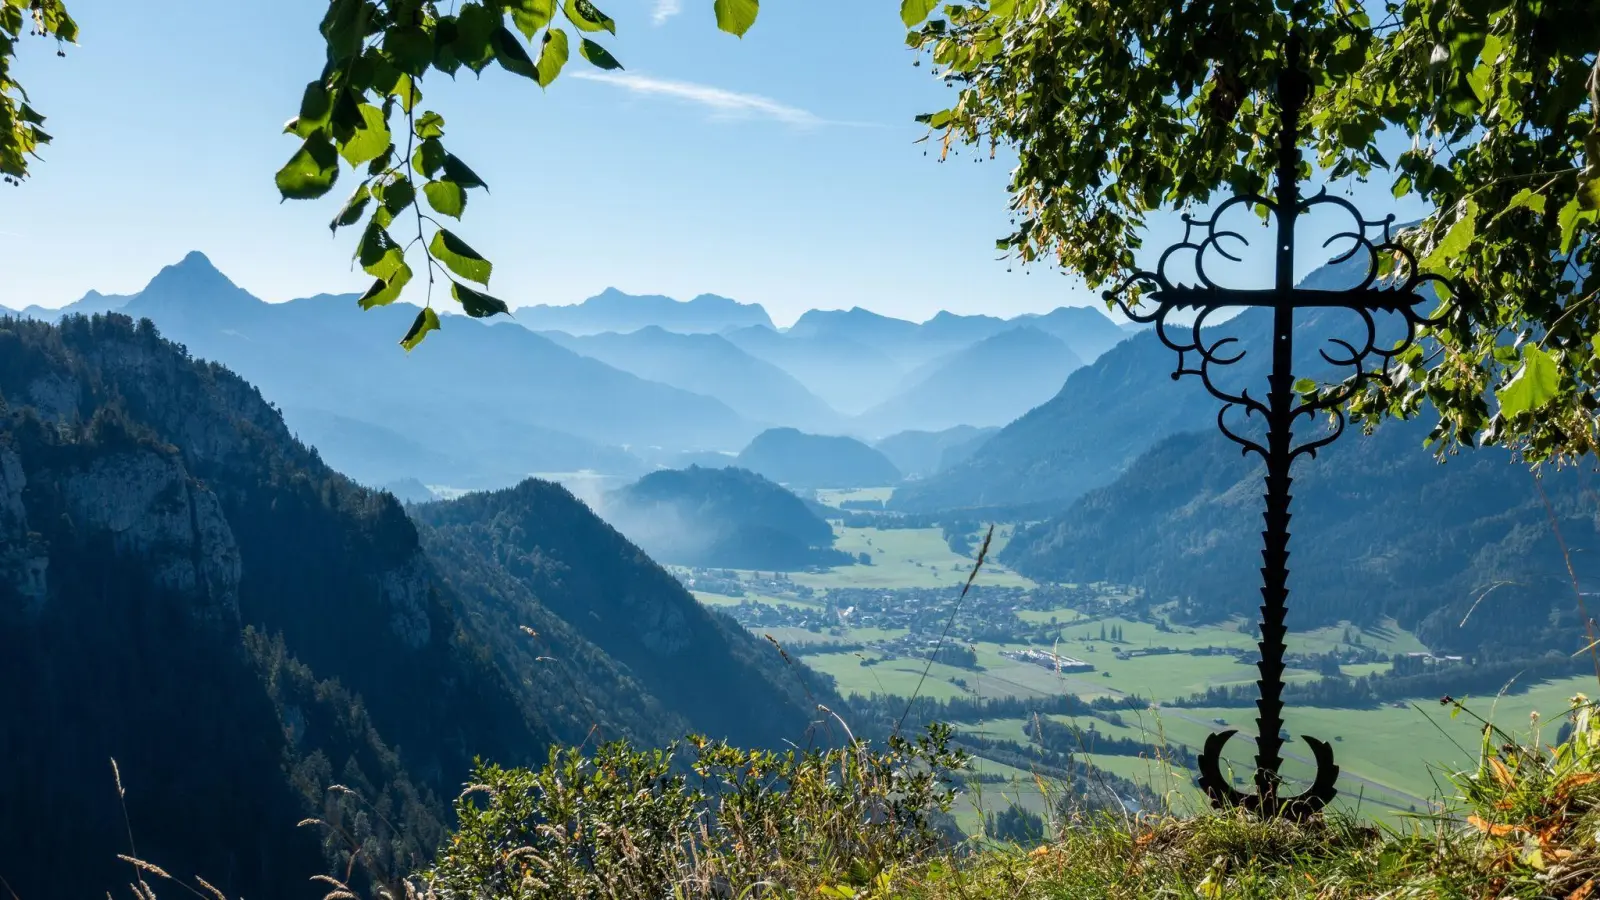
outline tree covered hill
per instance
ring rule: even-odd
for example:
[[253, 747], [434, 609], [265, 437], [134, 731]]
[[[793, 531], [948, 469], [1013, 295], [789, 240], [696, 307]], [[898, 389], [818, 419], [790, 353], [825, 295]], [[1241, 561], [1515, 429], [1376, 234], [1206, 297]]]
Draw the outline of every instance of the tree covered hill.
[[[117, 758], [140, 850], [180, 871], [201, 873], [231, 896], [300, 897], [307, 890], [301, 876], [322, 864], [321, 835], [294, 825], [307, 814], [348, 824], [373, 856], [402, 871], [417, 867], [438, 842], [453, 798], [476, 756], [517, 764], [535, 761], [555, 742], [580, 742], [591, 730], [654, 742], [691, 728], [774, 746], [783, 738], [802, 739], [811, 717], [796, 676], [767, 646], [700, 606], [669, 577], [562, 489], [542, 484], [430, 508], [420, 529], [391, 495], [360, 488], [301, 445], [255, 388], [220, 366], [191, 359], [149, 324], [114, 315], [47, 324], [0, 318], [0, 683], [27, 687], [0, 693], [0, 791], [11, 814], [0, 818], [5, 876], [19, 896], [91, 896], [127, 879], [112, 869], [128, 846], [107, 760]], [[335, 783], [352, 787], [362, 799], [327, 791]], [[827, 687], [800, 671], [824, 698]]]
[[792, 428], [774, 428], [761, 433], [739, 454], [735, 465], [758, 473], [775, 482], [805, 488], [839, 488], [885, 486], [900, 481], [902, 474], [882, 453], [854, 438], [808, 434]]
[[[1584, 634], [1559, 544], [1533, 475], [1501, 450], [1466, 451], [1441, 463], [1418, 447], [1428, 428], [1422, 422], [1388, 423], [1371, 436], [1349, 435], [1294, 468], [1290, 613], [1295, 630], [1349, 620], [1369, 625], [1391, 616], [1437, 651], [1470, 652], [1486, 647], [1521, 656], [1570, 645]], [[1108, 580], [1141, 585], [1154, 603], [1177, 601], [1176, 614], [1185, 619], [1257, 618], [1263, 468], [1213, 429], [1167, 437], [1141, 456], [1113, 484], [1085, 493], [1059, 516], [1014, 535], [1001, 559], [1034, 578], [1068, 581]], [[1585, 591], [1600, 577], [1591, 549], [1600, 545], [1590, 472], [1568, 470], [1547, 472], [1542, 483]]]
[[835, 537], [832, 527], [795, 494], [751, 471], [735, 467], [711, 468], [692, 466], [684, 470], [659, 470], [605, 498], [604, 516], [659, 561], [672, 564], [722, 568], [790, 570], [847, 563], [848, 556], [832, 549]]

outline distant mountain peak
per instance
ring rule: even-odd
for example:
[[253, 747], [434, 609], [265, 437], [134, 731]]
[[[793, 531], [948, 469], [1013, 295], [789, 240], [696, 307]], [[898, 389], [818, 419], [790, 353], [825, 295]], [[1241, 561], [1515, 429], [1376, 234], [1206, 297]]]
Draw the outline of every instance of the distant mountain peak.
[[128, 312], [135, 314], [147, 313], [154, 308], [214, 308], [220, 304], [238, 305], [261, 303], [258, 299], [237, 285], [219, 270], [205, 254], [199, 251], [190, 251], [179, 262], [163, 267], [152, 279], [128, 304]]
[[692, 304], [714, 306], [752, 307], [758, 304], [747, 304], [721, 295], [710, 293], [702, 293], [687, 301]]

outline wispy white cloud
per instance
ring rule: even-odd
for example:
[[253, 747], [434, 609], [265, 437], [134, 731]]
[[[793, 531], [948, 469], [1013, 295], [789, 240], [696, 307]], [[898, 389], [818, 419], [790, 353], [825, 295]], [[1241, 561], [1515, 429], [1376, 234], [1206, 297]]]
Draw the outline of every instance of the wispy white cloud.
[[680, 0], [655, 0], [652, 16], [653, 23], [658, 26], [663, 24], [670, 18], [680, 13], [682, 9]]
[[844, 124], [830, 122], [804, 109], [787, 105], [760, 95], [736, 92], [708, 85], [658, 78], [634, 73], [578, 71], [571, 73], [573, 77], [610, 84], [635, 94], [676, 99], [703, 106], [720, 117], [735, 118], [742, 117], [771, 119], [798, 127], [812, 127], [830, 124]]

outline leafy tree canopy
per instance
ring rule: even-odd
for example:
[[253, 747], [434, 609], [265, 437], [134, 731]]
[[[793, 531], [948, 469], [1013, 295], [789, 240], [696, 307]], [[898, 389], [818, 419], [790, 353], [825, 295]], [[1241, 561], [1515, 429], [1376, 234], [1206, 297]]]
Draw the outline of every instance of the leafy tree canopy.
[[[1301, 122], [1305, 177], [1388, 180], [1397, 198], [1420, 197], [1434, 212], [1400, 237], [1426, 271], [1451, 277], [1458, 287], [1446, 324], [1352, 402], [1354, 415], [1370, 427], [1385, 415], [1408, 416], [1429, 402], [1442, 416], [1430, 439], [1440, 449], [1483, 443], [1511, 445], [1533, 462], [1600, 450], [1600, 200], [1600, 5], [1590, 0], [1299, 0], [984, 0], [941, 7], [935, 0], [903, 0], [909, 45], [924, 52], [958, 93], [950, 108], [922, 117], [948, 153], [952, 145], [1010, 146], [1019, 156], [1010, 185], [1016, 230], [997, 244], [1025, 262], [1048, 258], [1097, 286], [1131, 274], [1146, 217], [1153, 210], [1207, 203], [1223, 193], [1267, 191], [1280, 115], [1274, 88], [1291, 28], [1301, 37], [1313, 90]], [[1409, 135], [1412, 146], [1390, 160], [1379, 148], [1380, 136]]]
[[[596, 38], [617, 34], [616, 22], [591, 0], [330, 0], [319, 29], [327, 50], [326, 66], [305, 89], [298, 113], [284, 128], [301, 143], [275, 177], [283, 199], [318, 199], [330, 193], [344, 170], [360, 179], [330, 222], [330, 229], [359, 228], [355, 257], [374, 281], [359, 300], [365, 309], [395, 302], [417, 276], [407, 257], [419, 250], [426, 274], [427, 302], [400, 343], [409, 351], [441, 324], [431, 305], [433, 288], [446, 285], [467, 316], [482, 317], [508, 312], [507, 304], [487, 293], [493, 265], [443, 221], [463, 219], [471, 190], [488, 189], [483, 179], [445, 145], [446, 118], [423, 105], [422, 82], [433, 73], [452, 76], [465, 69], [478, 74], [493, 64], [546, 88], [555, 81], [574, 51], [597, 69], [616, 70], [623, 66]], [[0, 174], [17, 183], [28, 174], [29, 159], [50, 137], [40, 128], [45, 118], [28, 105], [26, 93], [9, 72], [23, 30], [64, 43], [76, 41], [78, 30], [60, 0], [0, 0]], [[756, 22], [760, 0], [712, 0], [720, 29], [741, 36]]]

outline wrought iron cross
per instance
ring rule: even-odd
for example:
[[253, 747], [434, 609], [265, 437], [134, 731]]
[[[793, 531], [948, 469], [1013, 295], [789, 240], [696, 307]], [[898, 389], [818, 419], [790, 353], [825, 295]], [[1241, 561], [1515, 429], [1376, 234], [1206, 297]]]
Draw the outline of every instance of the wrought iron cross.
[[[1251, 795], [1236, 790], [1223, 774], [1221, 752], [1235, 729], [1211, 734], [1199, 758], [1200, 784], [1216, 806], [1244, 807], [1262, 815], [1304, 819], [1318, 812], [1335, 798], [1339, 771], [1328, 743], [1306, 735], [1317, 765], [1314, 782], [1299, 796], [1279, 796], [1285, 643], [1292, 463], [1339, 438], [1346, 426], [1342, 406], [1371, 379], [1387, 377], [1390, 361], [1415, 343], [1420, 328], [1443, 321], [1417, 312], [1438, 276], [1422, 274], [1413, 255], [1392, 238], [1393, 215], [1378, 221], [1365, 220], [1353, 204], [1323, 191], [1306, 199], [1300, 195], [1300, 119], [1311, 85], [1302, 67], [1300, 38], [1291, 34], [1276, 88], [1282, 118], [1278, 134], [1275, 196], [1240, 195], [1223, 202], [1207, 220], [1184, 215], [1185, 239], [1164, 251], [1155, 270], [1138, 272], [1107, 296], [1133, 321], [1153, 325], [1161, 341], [1180, 355], [1173, 377], [1198, 376], [1210, 394], [1224, 402], [1216, 421], [1225, 436], [1264, 461], [1266, 471], [1258, 683], [1255, 790]], [[1346, 290], [1303, 290], [1294, 284], [1295, 234], [1298, 218], [1322, 205], [1350, 214], [1354, 224], [1323, 245], [1350, 240], [1352, 247], [1332, 261], [1335, 265], [1367, 253], [1368, 269], [1360, 283]], [[1223, 244], [1226, 239], [1248, 244], [1244, 236], [1219, 225], [1223, 215], [1239, 205], [1266, 210], [1276, 227], [1274, 287], [1257, 291], [1220, 287], [1205, 271], [1211, 253], [1241, 263]], [[1201, 333], [1207, 319], [1219, 310], [1261, 307], [1272, 311], [1272, 363], [1264, 403], [1245, 390], [1233, 392], [1213, 381], [1214, 368], [1235, 364], [1246, 356], [1232, 337], [1212, 338]], [[1365, 341], [1331, 340], [1320, 356], [1333, 368], [1350, 372], [1338, 386], [1310, 396], [1296, 393], [1292, 356], [1296, 309], [1336, 308], [1356, 313], [1365, 328]], [[1231, 429], [1225, 418], [1235, 408], [1266, 421], [1265, 443], [1252, 440]], [[1313, 423], [1322, 414], [1332, 418], [1331, 432], [1297, 443], [1293, 428], [1301, 417]], [[1383, 347], [1374, 315], [1397, 315], [1406, 329], [1401, 339]], [[1197, 285], [1175, 283], [1167, 274], [1170, 260], [1191, 253]], [[1379, 262], [1386, 253], [1400, 260], [1394, 275], [1380, 279]], [[1168, 322], [1173, 313], [1194, 314], [1190, 324]], [[1141, 294], [1131, 305], [1126, 298], [1135, 285]]]

